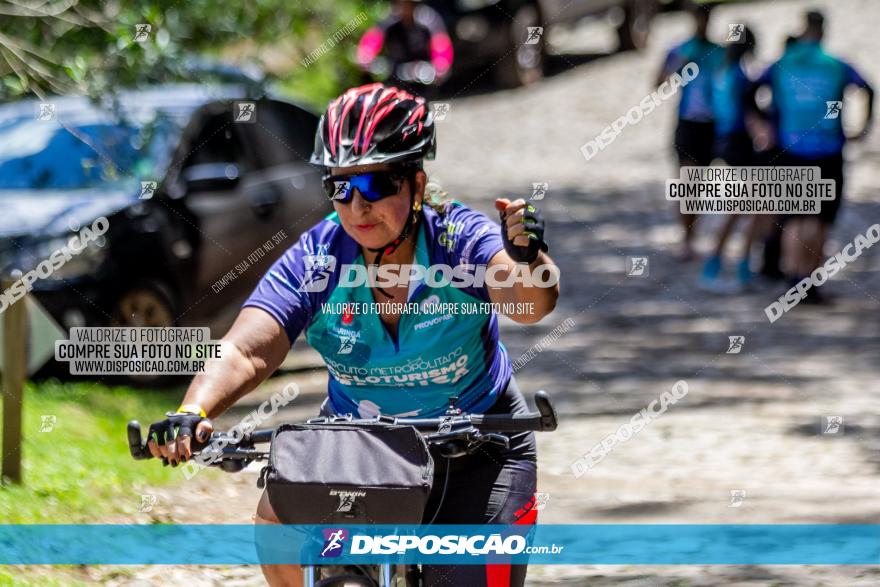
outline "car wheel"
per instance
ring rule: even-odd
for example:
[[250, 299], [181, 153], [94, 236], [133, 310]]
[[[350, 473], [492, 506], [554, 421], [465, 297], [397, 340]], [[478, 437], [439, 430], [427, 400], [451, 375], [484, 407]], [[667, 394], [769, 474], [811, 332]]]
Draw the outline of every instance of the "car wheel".
[[114, 325], [126, 327], [171, 327], [175, 325], [175, 320], [173, 306], [167, 286], [157, 283], [143, 283], [134, 286], [126, 290], [118, 297], [113, 309], [112, 316]]
[[502, 87], [511, 88], [533, 83], [543, 76], [544, 61], [546, 48], [544, 30], [530, 37], [529, 28], [542, 26], [539, 10], [536, 5], [529, 4], [519, 8], [510, 22], [508, 31], [509, 51], [499, 64], [496, 70], [496, 80]]
[[624, 17], [617, 30], [619, 41], [619, 50], [623, 51], [635, 49], [644, 49], [647, 45], [651, 22], [658, 9], [657, 0], [628, 0], [624, 9]]
[[[118, 296], [111, 313], [113, 326], [126, 327], [175, 327], [175, 306], [170, 288], [159, 282], [139, 282], [124, 291]], [[141, 375], [121, 375], [110, 379], [137, 387], [166, 387], [178, 385], [184, 380], [185, 376], [177, 375], [145, 374]]]

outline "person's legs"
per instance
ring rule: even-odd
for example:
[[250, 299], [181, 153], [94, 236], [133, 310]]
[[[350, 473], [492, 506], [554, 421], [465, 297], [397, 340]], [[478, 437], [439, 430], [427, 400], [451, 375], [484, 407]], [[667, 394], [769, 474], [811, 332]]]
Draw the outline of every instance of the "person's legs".
[[[524, 525], [532, 525], [536, 522], [535, 497], [537, 470], [534, 432], [510, 434], [510, 446], [506, 449], [489, 445], [472, 455], [449, 461], [435, 458], [435, 475], [434, 486], [426, 508], [425, 523], [432, 520], [437, 524], [495, 524], [509, 526], [512, 532], [525, 533]], [[425, 587], [447, 586], [490, 587], [523, 587], [528, 565], [511, 565], [499, 560], [499, 564], [482, 565], [426, 565], [422, 568]], [[488, 413], [523, 413], [528, 411], [528, 406], [513, 378], [507, 389]], [[440, 501], [447, 466], [451, 468], [445, 497]]]
[[[713, 123], [680, 120], [675, 130], [674, 144], [680, 167], [695, 166], [709, 166], [712, 160], [715, 140], [714, 127]], [[694, 256], [693, 242], [696, 232], [697, 215], [682, 214], [679, 209], [677, 213], [683, 233], [683, 239], [678, 256], [680, 260], [685, 261], [691, 260]]]
[[737, 278], [741, 285], [745, 285], [751, 282], [752, 278], [752, 273], [750, 265], [751, 252], [753, 245], [764, 233], [768, 224], [766, 215], [754, 214], [756, 215], [747, 216], [746, 221], [747, 227], [745, 232], [741, 258], [737, 268]]
[[[477, 469], [455, 473], [450, 478], [446, 496], [435, 524], [495, 524], [509, 526], [512, 533], [526, 533], [526, 527], [535, 524], [537, 514], [534, 505], [537, 471], [536, 462], [529, 460], [511, 460], [498, 467], [497, 457], [492, 455]], [[422, 572], [425, 587], [451, 586], [488, 587], [523, 587], [528, 565], [512, 565], [500, 560], [497, 564], [481, 565], [423, 565]], [[436, 503], [429, 502], [426, 515], [432, 515], [436, 508]]]
[[[681, 261], [690, 261], [695, 255], [693, 244], [696, 231], [696, 225], [698, 216], [695, 214], [684, 214], [678, 209], [677, 213], [680, 225], [682, 229], [682, 242], [679, 251], [678, 256]], [[680, 158], [679, 163], [681, 167], [690, 166], [695, 166], [698, 164], [689, 158]]]
[[700, 278], [700, 286], [704, 288], [713, 290], [721, 285], [721, 281], [720, 277], [723, 261], [723, 253], [726, 243], [738, 220], [738, 215], [725, 216], [725, 218], [717, 233], [717, 239], [714, 251], [705, 261]]
[[[302, 567], [298, 565], [272, 565], [262, 564], [261, 569], [264, 576], [270, 587], [303, 587]], [[267, 492], [264, 491], [258, 505], [254, 520], [256, 524], [279, 524], [281, 523], [270, 505]]]

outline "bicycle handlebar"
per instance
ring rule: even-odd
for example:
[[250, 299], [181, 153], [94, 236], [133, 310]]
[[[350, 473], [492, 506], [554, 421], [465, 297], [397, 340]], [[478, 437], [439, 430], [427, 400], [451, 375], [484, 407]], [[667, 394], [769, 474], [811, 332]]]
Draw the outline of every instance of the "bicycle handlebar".
[[[554, 431], [557, 427], [557, 416], [550, 397], [544, 390], [535, 392], [534, 400], [538, 411], [521, 414], [452, 414], [434, 418], [401, 418], [382, 416], [364, 419], [355, 419], [349, 416], [318, 417], [308, 420], [306, 424], [411, 426], [425, 434], [427, 440], [444, 441], [457, 434], [464, 437], [472, 431], [490, 433], [537, 431]], [[223, 449], [224, 456], [244, 460], [257, 458], [265, 453], [251, 450], [254, 445], [269, 443], [275, 428], [252, 431], [243, 435], [240, 441]], [[128, 442], [131, 455], [136, 460], [153, 458], [143, 441], [141, 427], [138, 421], [132, 419], [127, 426]], [[211, 441], [200, 444], [193, 438], [192, 443], [194, 451], [208, 447]], [[212, 440], [227, 437], [225, 432], [213, 432]]]

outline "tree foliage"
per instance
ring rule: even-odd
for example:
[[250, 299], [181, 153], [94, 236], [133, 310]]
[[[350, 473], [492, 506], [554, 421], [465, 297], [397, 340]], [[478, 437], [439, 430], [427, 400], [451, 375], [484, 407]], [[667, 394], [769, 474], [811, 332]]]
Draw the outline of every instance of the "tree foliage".
[[[364, 11], [370, 17], [359, 30], [367, 26], [385, 8], [373, 2], [310, 0], [121, 0], [0, 0], [0, 99], [9, 99], [28, 94], [39, 96], [76, 93], [99, 95], [121, 87], [192, 78], [191, 61], [193, 57], [219, 57], [231, 48], [238, 48], [235, 58], [262, 65], [261, 53], [268, 48], [289, 47], [289, 67], [277, 73], [284, 79], [297, 76], [301, 57], [307, 54], [325, 38]], [[354, 74], [349, 53], [358, 40], [355, 32], [347, 42], [332, 48], [322, 59], [328, 61], [321, 65], [341, 83], [345, 83]], [[149, 32], [137, 39], [139, 25], [149, 25]]]

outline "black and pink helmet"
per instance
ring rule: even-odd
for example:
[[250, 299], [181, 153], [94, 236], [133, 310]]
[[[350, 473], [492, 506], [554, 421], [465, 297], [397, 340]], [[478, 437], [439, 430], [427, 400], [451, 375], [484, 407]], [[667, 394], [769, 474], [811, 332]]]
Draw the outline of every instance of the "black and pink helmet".
[[346, 167], [382, 163], [397, 163], [424, 159], [433, 159], [436, 147], [433, 116], [425, 99], [395, 87], [374, 83], [347, 90], [343, 95], [331, 101], [319, 124], [315, 139], [315, 146], [310, 163], [326, 167]]

